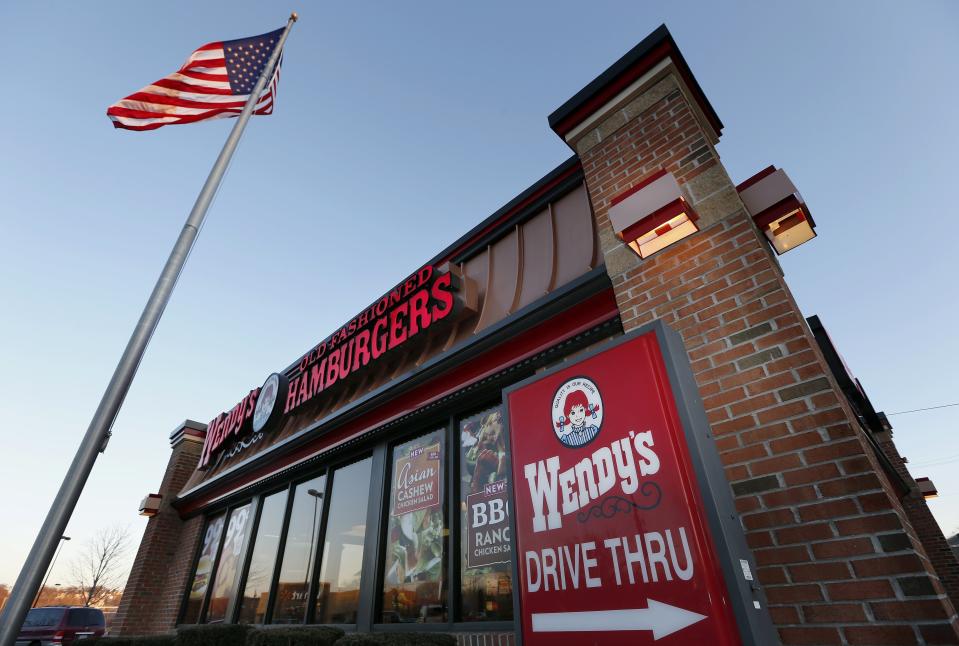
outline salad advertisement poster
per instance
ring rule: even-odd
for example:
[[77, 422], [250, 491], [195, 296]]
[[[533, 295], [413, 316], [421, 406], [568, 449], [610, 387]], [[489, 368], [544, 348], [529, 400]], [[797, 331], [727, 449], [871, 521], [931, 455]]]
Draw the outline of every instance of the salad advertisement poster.
[[467, 569], [476, 569], [498, 564], [508, 564], [511, 560], [510, 533], [508, 510], [508, 494], [509, 462], [505, 447], [505, 440], [501, 412], [497, 409], [464, 420], [461, 424], [461, 442], [465, 452], [461, 470], [463, 478], [462, 486], [466, 494], [464, 537]]
[[400, 532], [391, 543], [387, 556], [388, 579], [397, 583], [428, 580], [439, 581], [442, 573], [443, 541], [442, 477], [443, 446], [440, 440], [423, 445], [413, 441], [396, 453], [393, 471], [394, 477], [390, 513], [393, 518], [391, 525], [398, 524]]

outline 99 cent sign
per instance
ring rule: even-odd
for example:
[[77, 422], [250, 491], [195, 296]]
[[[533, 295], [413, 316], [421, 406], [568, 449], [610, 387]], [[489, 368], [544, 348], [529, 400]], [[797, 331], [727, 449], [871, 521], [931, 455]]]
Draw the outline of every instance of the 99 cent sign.
[[[725, 528], [717, 518], [709, 518], [706, 505], [732, 507], [728, 484], [717, 494], [701, 487], [697, 471], [705, 474], [700, 445], [690, 447], [684, 426], [660, 344], [671, 331], [657, 324], [651, 332], [627, 337], [572, 365], [564, 365], [505, 391], [513, 472], [515, 548], [524, 646], [580, 646], [589, 645], [688, 644], [707, 639], [710, 646], [729, 646], [756, 642], [748, 625], [765, 606], [742, 579], [750, 558], [739, 526]], [[717, 554], [716, 533], [725, 549], [736, 543], [740, 553]], [[712, 467], [722, 474], [717, 456]]]

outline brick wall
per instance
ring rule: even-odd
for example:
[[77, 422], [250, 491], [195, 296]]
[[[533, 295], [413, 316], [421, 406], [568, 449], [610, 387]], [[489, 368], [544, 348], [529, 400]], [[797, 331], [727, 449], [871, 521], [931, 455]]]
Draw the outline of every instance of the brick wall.
[[[882, 644], [959, 643], [955, 613], [918, 541], [902, 507], [846, 405], [773, 257], [743, 208], [735, 190], [672, 76], [623, 109], [613, 112], [573, 144], [581, 158], [606, 261], [627, 332], [658, 317], [683, 335], [714, 434], [770, 603], [772, 617], [785, 644]], [[700, 216], [701, 232], [642, 262], [614, 236], [607, 215], [610, 199], [662, 167], [675, 174]]]
[[176, 510], [169, 503], [182, 488], [196, 467], [203, 443], [188, 435], [182, 435], [175, 444], [159, 492], [162, 497], [161, 507], [157, 515], [149, 519], [111, 630], [112, 635], [136, 635], [168, 632], [174, 629], [177, 617], [202, 529], [203, 518], [198, 516], [186, 521], [181, 520]]
[[[733, 185], [674, 78], [666, 77], [573, 142], [584, 168], [606, 264], [627, 331], [660, 317], [683, 336], [713, 431], [770, 604], [770, 612], [785, 644], [959, 644], [959, 622], [922, 542], [923, 523], [897, 495], [845, 403], [768, 247], [746, 214]], [[116, 621], [115, 633], [124, 634], [164, 632], [173, 628], [202, 528], [202, 517], [183, 522], [168, 504], [194, 468], [200, 446], [187, 440], [175, 446], [161, 490], [165, 501], [159, 515], [149, 521]], [[607, 215], [609, 200], [662, 167], [675, 174], [700, 216], [701, 232], [642, 262], [614, 236]], [[515, 643], [511, 634], [457, 634], [461, 646], [502, 646]]]
[[876, 435], [882, 449], [902, 478], [908, 483], [912, 490], [902, 501], [905, 512], [936, 572], [944, 589], [955, 607], [959, 607], [959, 563], [954, 552], [949, 546], [940, 526], [936, 521], [893, 440], [893, 434], [891, 429]]

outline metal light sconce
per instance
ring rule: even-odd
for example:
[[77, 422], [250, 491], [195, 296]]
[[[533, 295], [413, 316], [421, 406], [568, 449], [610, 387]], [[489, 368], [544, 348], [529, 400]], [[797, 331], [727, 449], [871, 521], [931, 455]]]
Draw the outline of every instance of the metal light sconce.
[[815, 224], [809, 211], [797, 189], [783, 170], [770, 166], [737, 186], [741, 199], [758, 227], [767, 237], [778, 255], [785, 253], [815, 237]]
[[920, 493], [927, 500], [938, 497], [938, 492], [936, 487], [932, 481], [927, 477], [920, 477], [915, 479], [917, 485]]
[[156, 516], [159, 510], [162, 497], [160, 494], [149, 494], [140, 502], [139, 514], [143, 516], [150, 517]]
[[674, 176], [662, 169], [630, 189], [612, 198], [609, 217], [616, 235], [627, 243], [640, 257], [644, 259], [698, 231], [696, 223], [699, 217], [686, 201]]

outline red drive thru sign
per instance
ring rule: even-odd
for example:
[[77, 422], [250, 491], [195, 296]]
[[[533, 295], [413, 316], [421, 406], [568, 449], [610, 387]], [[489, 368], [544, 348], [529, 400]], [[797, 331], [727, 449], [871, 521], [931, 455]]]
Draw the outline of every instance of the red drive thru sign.
[[[506, 391], [512, 459], [516, 557], [524, 646], [679, 644], [736, 645], [742, 643], [703, 505], [703, 501], [656, 331], [633, 337]], [[747, 560], [743, 561], [744, 576], [752, 579]]]

